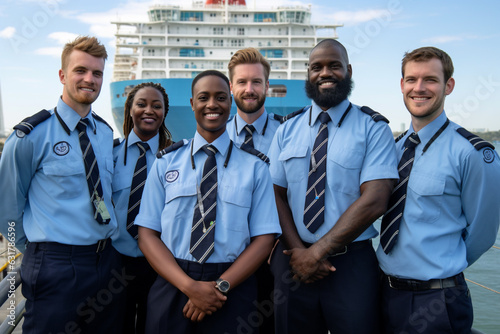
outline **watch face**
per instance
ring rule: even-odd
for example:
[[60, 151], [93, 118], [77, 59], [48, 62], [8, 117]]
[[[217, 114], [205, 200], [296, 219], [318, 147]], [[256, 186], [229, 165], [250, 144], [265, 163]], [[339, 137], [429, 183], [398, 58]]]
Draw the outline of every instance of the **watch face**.
[[230, 286], [229, 282], [228, 282], [224, 280], [219, 280], [218, 283], [218, 287], [220, 291], [225, 293], [226, 292], [228, 291]]

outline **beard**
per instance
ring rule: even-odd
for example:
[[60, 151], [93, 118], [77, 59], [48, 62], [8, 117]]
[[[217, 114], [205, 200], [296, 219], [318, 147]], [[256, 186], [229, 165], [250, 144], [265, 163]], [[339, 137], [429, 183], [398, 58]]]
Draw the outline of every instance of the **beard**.
[[346, 99], [351, 93], [353, 85], [353, 82], [351, 78], [346, 76], [342, 81], [334, 80], [336, 87], [329, 89], [327, 89], [322, 92], [320, 92], [318, 85], [310, 82], [309, 77], [305, 82], [305, 88], [307, 96], [311, 99], [319, 106], [323, 108], [330, 108], [336, 106]]
[[265, 102], [266, 96], [264, 95], [260, 96], [256, 95], [257, 99], [256, 104], [254, 108], [248, 107], [243, 99], [243, 96], [242, 98], [238, 98], [234, 97], [235, 104], [237, 105], [238, 109], [247, 114], [251, 114], [256, 112], [260, 110], [264, 104]]

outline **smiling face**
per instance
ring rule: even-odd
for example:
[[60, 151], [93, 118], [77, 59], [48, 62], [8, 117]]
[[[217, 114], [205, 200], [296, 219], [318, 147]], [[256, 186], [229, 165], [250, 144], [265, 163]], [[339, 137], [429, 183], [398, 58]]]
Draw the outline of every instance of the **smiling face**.
[[337, 45], [326, 43], [315, 48], [311, 53], [309, 58], [308, 77], [306, 81], [306, 92], [309, 98], [313, 99], [321, 108], [325, 110], [329, 108], [337, 105], [348, 97], [351, 91], [352, 85], [351, 79], [352, 73], [352, 69], [348, 62], [345, 52]]
[[101, 58], [95, 57], [85, 52], [78, 50], [73, 50], [69, 56], [67, 66], [59, 71], [60, 82], [64, 85], [62, 97], [64, 102], [83, 117], [90, 111], [90, 105], [98, 98], [102, 84], [105, 59]]
[[137, 91], [134, 97], [130, 111], [134, 126], [133, 128], [138, 137], [143, 141], [147, 141], [157, 134], [161, 125], [164, 120], [165, 112], [165, 108], [163, 96], [158, 90], [152, 87], [143, 87]]
[[258, 118], [264, 111], [264, 105], [267, 91], [269, 87], [269, 83], [265, 78], [263, 65], [259, 63], [253, 64], [240, 64], [235, 66], [233, 70], [233, 76], [231, 82], [231, 89], [238, 111], [249, 114], [255, 113]]
[[412, 124], [415, 130], [418, 131], [438, 117], [444, 109], [445, 96], [452, 92], [455, 84], [453, 77], [445, 83], [442, 62], [436, 58], [425, 61], [410, 61], [405, 65], [404, 72], [404, 76], [401, 80], [401, 90], [403, 94], [404, 102], [412, 117]]
[[229, 86], [223, 79], [215, 75], [208, 75], [199, 79], [193, 87], [193, 96], [190, 100], [192, 108], [195, 114], [195, 118], [197, 122], [197, 131], [207, 142], [211, 143], [221, 135], [225, 130], [227, 121], [229, 117], [232, 99], [231, 99]]

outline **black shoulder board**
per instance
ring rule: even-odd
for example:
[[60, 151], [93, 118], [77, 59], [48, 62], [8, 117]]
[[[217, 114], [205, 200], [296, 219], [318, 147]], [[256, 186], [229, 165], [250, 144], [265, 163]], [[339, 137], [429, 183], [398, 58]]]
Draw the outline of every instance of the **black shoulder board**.
[[121, 141], [121, 139], [119, 138], [115, 138], [113, 141], [113, 147], [118, 147], [116, 146], [120, 145]]
[[112, 132], [113, 130], [113, 128], [101, 117], [94, 112], [92, 112], [92, 114], [94, 118], [108, 126], [111, 130]]
[[301, 109], [286, 115], [283, 117], [282, 122], [283, 123], [292, 118], [304, 112], [310, 108], [311, 106], [309, 105]]
[[456, 131], [461, 135], [467, 139], [474, 147], [477, 151], [483, 148], [488, 147], [492, 149], [496, 149], [495, 148], [490, 142], [484, 140], [478, 136], [470, 132], [463, 128], [458, 128]]
[[266, 163], [269, 164], [270, 161], [268, 157], [263, 153], [247, 144], [243, 144], [240, 148], [248, 153], [249, 153], [256, 156]]
[[372, 117], [372, 118], [375, 122], [382, 121], [389, 123], [389, 120], [379, 113], [366, 106], [362, 106], [361, 109], [361, 111], [367, 114]]
[[407, 129], [406, 131], [405, 131], [402, 133], [396, 138], [395, 137], [395, 141], [396, 143], [404, 137], [408, 131]]
[[176, 142], [171, 145], [160, 151], [156, 154], [157, 158], [161, 158], [164, 155], [168, 153], [176, 150], [188, 143], [188, 141], [184, 139], [183, 140]]
[[284, 119], [284, 116], [279, 115], [275, 114], [273, 114], [273, 118], [281, 123], [283, 123]]
[[[31, 116], [24, 119], [18, 124], [13, 128], [16, 130], [16, 135], [18, 135], [18, 137], [21, 137], [28, 134], [39, 124], [51, 117], [51, 113], [44, 109]], [[18, 132], [20, 131], [21, 133]]]

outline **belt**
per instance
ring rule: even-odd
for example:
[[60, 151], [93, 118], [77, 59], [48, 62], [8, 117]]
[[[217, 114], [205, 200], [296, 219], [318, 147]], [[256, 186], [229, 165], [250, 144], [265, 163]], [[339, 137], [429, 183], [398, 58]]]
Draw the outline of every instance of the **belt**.
[[433, 279], [426, 281], [414, 280], [408, 279], [404, 279], [391, 276], [386, 276], [388, 280], [390, 287], [394, 289], [401, 290], [416, 291], [420, 291], [434, 289], [439, 289], [450, 288], [455, 287], [461, 285], [459, 278], [463, 278], [463, 273], [447, 278], [443, 279]]
[[92, 252], [99, 253], [105, 250], [106, 246], [111, 244], [110, 238], [99, 240], [96, 244], [88, 245], [73, 245], [65, 244], [54, 242], [29, 242], [29, 244], [33, 244], [35, 248], [42, 250], [46, 250], [65, 253], [85, 253]]
[[[372, 242], [371, 239], [355, 242], [353, 242], [347, 245], [341, 250], [335, 253], [328, 256], [328, 257], [332, 257], [342, 255], [348, 253], [348, 252], [360, 249], [367, 247], [372, 247]], [[313, 245], [312, 244], [303, 242], [304, 245], [308, 248]]]

